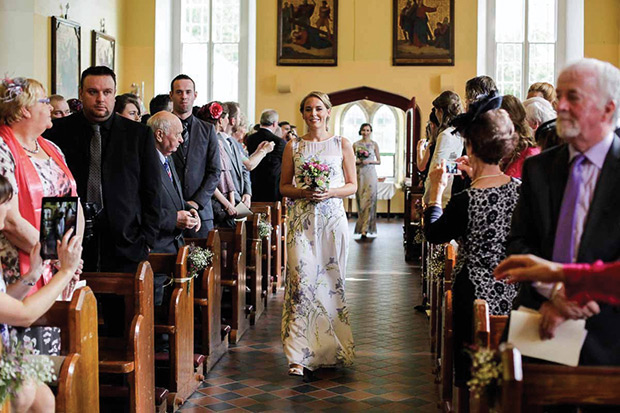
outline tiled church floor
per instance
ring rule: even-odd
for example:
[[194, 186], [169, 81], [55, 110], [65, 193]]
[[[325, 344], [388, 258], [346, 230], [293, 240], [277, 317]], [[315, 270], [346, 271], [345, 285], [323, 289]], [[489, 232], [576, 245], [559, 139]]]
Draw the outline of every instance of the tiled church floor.
[[[351, 316], [357, 356], [353, 367], [346, 369], [317, 371], [317, 380], [309, 384], [303, 383], [300, 377], [289, 377], [280, 339], [280, 327], [283, 292], [270, 296], [268, 311], [242, 339], [239, 345], [231, 347], [229, 352], [209, 374], [204, 384], [181, 409], [185, 412], [233, 411], [292, 411], [296, 412], [317, 411], [392, 411], [437, 412], [436, 404], [438, 397], [431, 369], [428, 334], [428, 323], [425, 316], [412, 310], [420, 301], [419, 270], [405, 262], [402, 244], [402, 220], [391, 221], [381, 220], [378, 227], [379, 237], [373, 240], [351, 240], [346, 287]], [[354, 228], [350, 222], [351, 234]]]

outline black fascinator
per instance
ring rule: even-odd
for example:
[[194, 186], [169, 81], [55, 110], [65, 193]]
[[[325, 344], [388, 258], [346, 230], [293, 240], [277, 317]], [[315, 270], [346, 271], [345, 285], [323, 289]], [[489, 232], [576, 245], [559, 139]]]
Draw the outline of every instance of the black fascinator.
[[483, 114], [488, 111], [500, 108], [502, 101], [502, 97], [495, 91], [493, 91], [475, 102], [469, 105], [468, 111], [465, 113], [457, 116], [451, 120], [450, 125], [455, 128], [454, 134], [458, 133], [461, 134], [466, 130]]

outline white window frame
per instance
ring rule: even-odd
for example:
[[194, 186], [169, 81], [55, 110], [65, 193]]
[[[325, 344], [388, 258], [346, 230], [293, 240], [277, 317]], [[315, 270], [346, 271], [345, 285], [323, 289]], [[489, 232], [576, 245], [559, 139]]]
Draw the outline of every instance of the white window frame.
[[[565, 65], [573, 61], [583, 58], [584, 54], [584, 0], [557, 0], [556, 15], [555, 71], [554, 80]], [[496, 35], [495, 12], [496, 0], [478, 0], [478, 39], [477, 75], [489, 75], [495, 79], [496, 67], [496, 56], [497, 44], [495, 40]], [[529, 46], [526, 20], [523, 46], [522, 89], [523, 97], [526, 96], [529, 85], [534, 82], [528, 79], [529, 73], [527, 69], [529, 62]], [[526, 0], [525, 18], [527, 21], [527, 4], [535, 4], [535, 0]]]
[[[168, 93], [170, 89], [170, 81], [177, 75], [181, 73], [182, 59], [181, 31], [182, 25], [181, 0], [156, 0], [156, 60], [155, 65], [156, 77], [156, 93]], [[248, 119], [255, 119], [255, 95], [256, 83], [255, 79], [256, 67], [256, 0], [240, 0], [240, 39], [239, 44], [238, 101], [242, 110], [246, 114]], [[208, 66], [208, 70], [209, 85], [198, 85], [199, 91], [207, 96], [207, 102], [219, 98], [212, 95], [213, 57], [213, 43], [209, 42]], [[212, 12], [209, 19], [213, 19]]]

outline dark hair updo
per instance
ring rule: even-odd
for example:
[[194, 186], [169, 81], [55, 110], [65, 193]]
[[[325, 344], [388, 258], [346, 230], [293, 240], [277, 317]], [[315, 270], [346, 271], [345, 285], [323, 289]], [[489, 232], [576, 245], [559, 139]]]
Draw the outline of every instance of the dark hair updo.
[[360, 127], [358, 134], [361, 135], [362, 129], [367, 126], [370, 128], [371, 132], [373, 132], [373, 129], [371, 124], [369, 123], [363, 123]]
[[0, 204], [3, 204], [11, 200], [13, 196], [13, 188], [11, 184], [7, 178], [2, 175], [0, 175]]
[[513, 152], [517, 139], [514, 127], [507, 112], [500, 108], [502, 99], [496, 92], [492, 93], [470, 105], [468, 112], [458, 116], [452, 120], [451, 125], [456, 128], [456, 132], [460, 133], [471, 147], [472, 154], [487, 164], [498, 165], [500, 161]]

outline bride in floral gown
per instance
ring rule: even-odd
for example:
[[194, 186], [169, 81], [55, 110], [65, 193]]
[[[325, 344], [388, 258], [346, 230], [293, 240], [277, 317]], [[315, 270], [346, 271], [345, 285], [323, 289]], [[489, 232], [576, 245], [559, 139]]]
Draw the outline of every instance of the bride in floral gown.
[[[289, 227], [287, 238], [288, 257], [282, 325], [282, 340], [291, 375], [302, 375], [305, 369], [311, 372], [319, 368], [351, 365], [354, 357], [354, 345], [345, 295], [345, 275], [348, 247], [348, 225], [342, 199], [356, 192], [355, 157], [351, 143], [345, 138], [331, 135], [326, 128], [331, 111], [331, 103], [327, 95], [321, 92], [312, 92], [301, 101], [300, 110], [309, 129], [309, 133], [288, 143], [283, 154], [282, 173], [280, 189], [283, 196], [294, 199], [288, 213]], [[299, 174], [302, 164], [312, 158], [330, 166], [330, 184], [326, 191], [314, 191], [303, 187]]]

